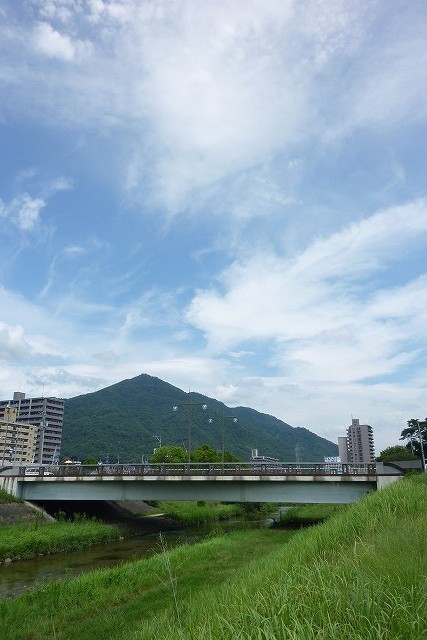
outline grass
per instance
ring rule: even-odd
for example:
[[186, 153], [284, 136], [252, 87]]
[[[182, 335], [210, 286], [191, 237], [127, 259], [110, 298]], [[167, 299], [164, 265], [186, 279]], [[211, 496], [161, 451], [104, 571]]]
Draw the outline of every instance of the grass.
[[5, 491], [4, 489], [0, 488], [0, 504], [5, 503], [19, 502], [23, 502], [23, 500], [12, 495]]
[[289, 524], [297, 526], [303, 526], [320, 523], [347, 507], [347, 505], [337, 504], [307, 504], [305, 505], [298, 505], [281, 512], [280, 518], [276, 524], [276, 526]]
[[61, 521], [47, 522], [43, 519], [29, 523], [15, 524], [0, 527], [0, 560], [10, 559], [28, 559], [44, 554], [80, 549], [98, 542], [104, 542], [116, 539], [120, 536], [120, 532], [116, 527], [80, 516], [71, 522]]
[[380, 492], [375, 492], [331, 516], [325, 523], [292, 533], [277, 530], [247, 531], [211, 539], [197, 545], [179, 547], [162, 554], [115, 568], [83, 575], [76, 579], [54, 583], [0, 604], [0, 618], [10, 640], [67, 640], [71, 637], [87, 640], [95, 638], [108, 640], [270, 640], [426, 640], [427, 629], [427, 475], [401, 480]]
[[242, 515], [242, 510], [239, 504], [224, 504], [216, 502], [179, 502], [165, 501], [158, 503], [158, 508], [164, 515], [173, 519], [183, 524], [196, 524], [206, 522], [228, 519], [236, 515]]
[[164, 611], [169, 611], [169, 622], [176, 626], [180, 609], [203, 589], [230, 580], [238, 569], [251, 561], [256, 554], [261, 560], [277, 547], [281, 547], [294, 534], [280, 531], [251, 530], [209, 539], [197, 545], [184, 545], [159, 554], [146, 559], [127, 563], [113, 569], [103, 569], [81, 575], [77, 578], [51, 583], [11, 600], [0, 602], [0, 618], [9, 640], [45, 640], [50, 637], [59, 640], [68, 640], [75, 637], [81, 640], [129, 638], [138, 632], [141, 622], [153, 619]]
[[330, 640], [425, 640], [427, 634], [427, 476], [402, 480], [380, 492], [375, 492], [330, 518], [325, 524], [298, 531], [287, 545], [270, 553], [266, 562], [255, 562], [236, 571], [230, 582], [217, 586], [212, 585], [197, 595], [197, 599], [185, 603], [181, 609], [179, 627], [168, 610], [149, 622], [142, 623], [138, 633], [127, 636], [127, 640], [220, 640]]

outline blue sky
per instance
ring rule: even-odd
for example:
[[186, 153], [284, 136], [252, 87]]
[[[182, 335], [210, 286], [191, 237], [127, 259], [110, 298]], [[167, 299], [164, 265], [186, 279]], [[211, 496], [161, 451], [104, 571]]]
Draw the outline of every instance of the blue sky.
[[180, 387], [211, 395], [231, 406], [250, 406], [335, 441], [354, 416], [374, 427], [377, 450], [396, 443], [409, 418], [426, 416], [427, 236], [426, 128], [427, 8], [425, 1], [263, 0], [1, 0], [0, 15], [0, 397], [9, 397], [13, 391], [68, 397], [96, 390], [141, 373], [149, 373]]

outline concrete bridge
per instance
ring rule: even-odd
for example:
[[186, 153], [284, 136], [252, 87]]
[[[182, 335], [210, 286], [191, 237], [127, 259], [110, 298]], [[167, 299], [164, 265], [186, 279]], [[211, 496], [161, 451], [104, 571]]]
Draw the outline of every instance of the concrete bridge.
[[195, 501], [202, 500], [236, 502], [350, 503], [357, 500], [365, 494], [396, 480], [404, 474], [401, 469], [381, 465], [358, 465], [311, 463], [237, 463], [194, 463], [190, 464], [156, 464], [77, 466], [72, 465], [52, 466], [0, 467], [0, 486], [13, 495], [29, 501], [46, 500], [66, 501], [87, 500], [148, 500]]

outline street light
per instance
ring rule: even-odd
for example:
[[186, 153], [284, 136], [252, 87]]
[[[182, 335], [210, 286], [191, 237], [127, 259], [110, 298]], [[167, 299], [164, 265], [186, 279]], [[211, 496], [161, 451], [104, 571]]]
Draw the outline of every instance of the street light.
[[426, 473], [426, 463], [424, 451], [424, 444], [420, 427], [420, 422], [421, 421], [417, 420], [417, 426], [419, 437], [421, 453], [422, 467], [422, 471]]
[[[155, 438], [159, 444], [160, 450], [162, 447], [162, 436], [153, 436], [153, 438]], [[154, 449], [154, 453], [156, 453], [156, 449]]]
[[200, 406], [203, 410], [207, 410], [207, 405], [201, 402], [197, 402], [193, 403], [189, 401], [184, 403], [179, 403], [173, 406], [173, 411], [178, 411], [179, 407], [183, 407], [187, 408], [188, 412], [188, 462], [190, 463], [191, 459], [190, 455], [191, 447], [191, 432], [192, 412], [194, 408]]
[[[219, 416], [219, 417], [221, 424], [221, 460], [224, 465], [224, 453], [225, 449], [224, 444], [224, 424], [226, 420], [230, 420], [234, 423], [238, 422], [238, 418], [235, 416], [229, 416], [221, 415], [223, 416]], [[210, 418], [209, 421], [211, 423], [213, 422], [213, 418]]]

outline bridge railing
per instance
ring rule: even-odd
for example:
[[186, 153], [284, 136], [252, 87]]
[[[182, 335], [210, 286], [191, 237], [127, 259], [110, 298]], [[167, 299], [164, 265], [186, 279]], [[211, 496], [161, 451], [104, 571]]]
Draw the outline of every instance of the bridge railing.
[[376, 474], [376, 464], [348, 464], [304, 462], [300, 463], [262, 463], [258, 462], [221, 463], [154, 463], [132, 464], [66, 465], [49, 466], [45, 465], [37, 467], [33, 465], [19, 467], [18, 475], [25, 476], [53, 476], [61, 477], [76, 476], [80, 477], [91, 476], [103, 477], [108, 476], [184, 476], [205, 475], [209, 476], [228, 475], [265, 475], [272, 476], [295, 475], [311, 475], [309, 476]]

